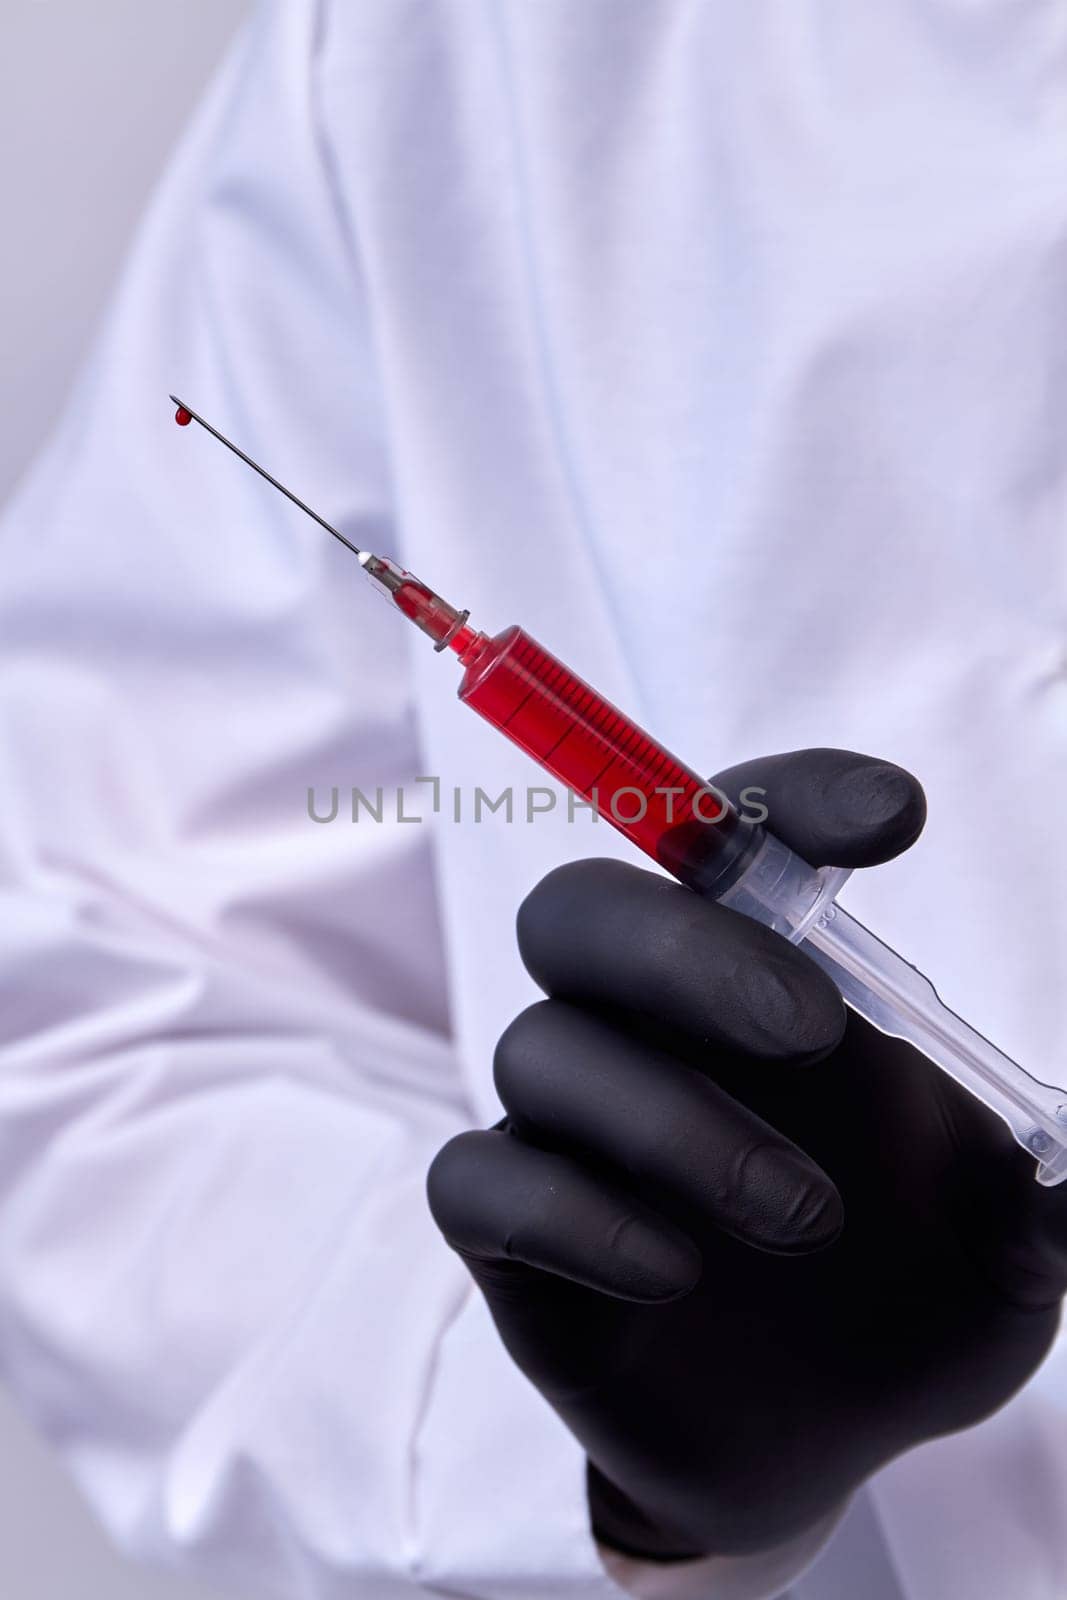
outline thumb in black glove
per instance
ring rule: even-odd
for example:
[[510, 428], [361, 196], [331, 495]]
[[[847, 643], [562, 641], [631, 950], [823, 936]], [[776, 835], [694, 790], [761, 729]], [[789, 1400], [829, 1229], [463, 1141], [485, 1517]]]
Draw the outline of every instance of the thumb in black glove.
[[[1067, 1195], [1036, 1186], [1032, 1164], [1000, 1122], [909, 1046], [885, 1037], [845, 1009], [829, 977], [776, 934], [661, 877], [615, 861], [593, 860], [553, 871], [530, 895], [518, 914], [523, 961], [548, 998], [522, 1013], [499, 1040], [494, 1074], [508, 1117], [498, 1129], [459, 1135], [437, 1155], [428, 1177], [432, 1214], [481, 1287], [508, 1351], [587, 1449], [593, 1526], [600, 1538], [632, 1553], [664, 1559], [706, 1553], [739, 1554], [774, 1547], [823, 1518], [881, 1464], [924, 1439], [973, 1424], [1003, 1403], [1033, 1373], [1052, 1341], [1067, 1280]], [[814, 865], [874, 865], [905, 849], [920, 832], [925, 810], [920, 786], [901, 769], [844, 751], [811, 750], [750, 762], [715, 779], [728, 794], [762, 786], [773, 831]]]

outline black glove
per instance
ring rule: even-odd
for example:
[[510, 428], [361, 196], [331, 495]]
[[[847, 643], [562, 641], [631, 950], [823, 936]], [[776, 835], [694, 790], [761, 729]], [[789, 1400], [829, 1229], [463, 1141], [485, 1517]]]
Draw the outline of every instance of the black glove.
[[[660, 1558], [766, 1550], [815, 1524], [885, 1461], [928, 1437], [970, 1426], [1001, 1405], [1034, 1372], [1053, 1340], [1067, 1277], [1067, 1192], [1042, 1190], [1004, 1125], [913, 1050], [847, 1013], [830, 979], [780, 936], [661, 877], [611, 860], [591, 860], [552, 872], [519, 910], [519, 944], [526, 967], [549, 997], [521, 1014], [500, 1039], [494, 1072], [507, 1117], [498, 1129], [459, 1135], [436, 1156], [428, 1180], [434, 1219], [476, 1277], [508, 1350], [587, 1450], [593, 1529], [625, 1552]], [[842, 751], [812, 750], [752, 762], [715, 779], [727, 793], [763, 786], [772, 830], [813, 864], [874, 865], [904, 850], [921, 831], [925, 806], [919, 785], [901, 769]]]

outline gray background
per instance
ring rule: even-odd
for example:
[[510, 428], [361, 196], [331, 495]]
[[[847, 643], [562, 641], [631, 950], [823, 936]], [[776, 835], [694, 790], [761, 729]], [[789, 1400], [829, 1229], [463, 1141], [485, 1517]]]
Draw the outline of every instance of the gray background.
[[3, 0], [0, 60], [0, 185], [4, 238], [0, 270], [0, 502], [4, 498], [54, 416], [110, 288], [140, 210], [198, 93], [250, 4], [242, 0]]
[[[3, 48], [0, 52], [0, 175], [5, 243], [0, 257], [0, 500], [4, 499], [55, 416], [114, 278], [135, 221], [188, 111], [247, 7], [246, 0], [154, 0], [3, 0]], [[13, 1600], [205, 1600], [206, 1590], [127, 1565], [111, 1550], [47, 1451], [0, 1393], [0, 1594]]]

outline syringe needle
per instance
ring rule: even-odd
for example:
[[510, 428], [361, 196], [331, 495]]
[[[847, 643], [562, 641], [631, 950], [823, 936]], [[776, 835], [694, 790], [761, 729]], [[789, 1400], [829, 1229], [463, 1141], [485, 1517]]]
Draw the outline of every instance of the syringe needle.
[[177, 396], [171, 393], [170, 398], [177, 408], [175, 420], [182, 427], [194, 420], [356, 555], [364, 574], [385, 597], [432, 639], [439, 652], [447, 646], [461, 657], [474, 638], [473, 630], [466, 627], [468, 612], [452, 606], [389, 558], [359, 548], [253, 459]]
[[179, 398], [171, 393], [170, 398], [177, 408], [176, 419], [183, 426], [190, 420], [194, 420], [247, 464], [358, 557], [362, 552], [349, 539], [329, 523], [235, 444]]

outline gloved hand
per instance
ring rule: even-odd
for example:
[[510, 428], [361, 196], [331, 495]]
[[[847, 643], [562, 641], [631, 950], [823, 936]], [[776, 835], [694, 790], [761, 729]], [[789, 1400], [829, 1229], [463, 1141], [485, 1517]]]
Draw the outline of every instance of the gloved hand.
[[[612, 860], [590, 860], [551, 872], [522, 904], [517, 925], [523, 962], [549, 998], [521, 1013], [499, 1041], [494, 1073], [507, 1118], [497, 1129], [459, 1135], [436, 1156], [428, 1180], [435, 1221], [472, 1270], [508, 1350], [587, 1450], [593, 1527], [602, 1541], [655, 1558], [754, 1552], [787, 1540], [828, 1514], [883, 1462], [928, 1437], [970, 1426], [1001, 1405], [1037, 1367], [1053, 1339], [1067, 1277], [1067, 1193], [1035, 1184], [1033, 1163], [994, 1117], [909, 1046], [884, 1037], [844, 1007], [828, 976], [776, 934], [661, 877]], [[763, 786], [772, 830], [813, 864], [875, 865], [907, 848], [924, 823], [923, 792], [903, 770], [843, 751], [811, 750], [752, 762], [715, 779], [727, 793]]]

